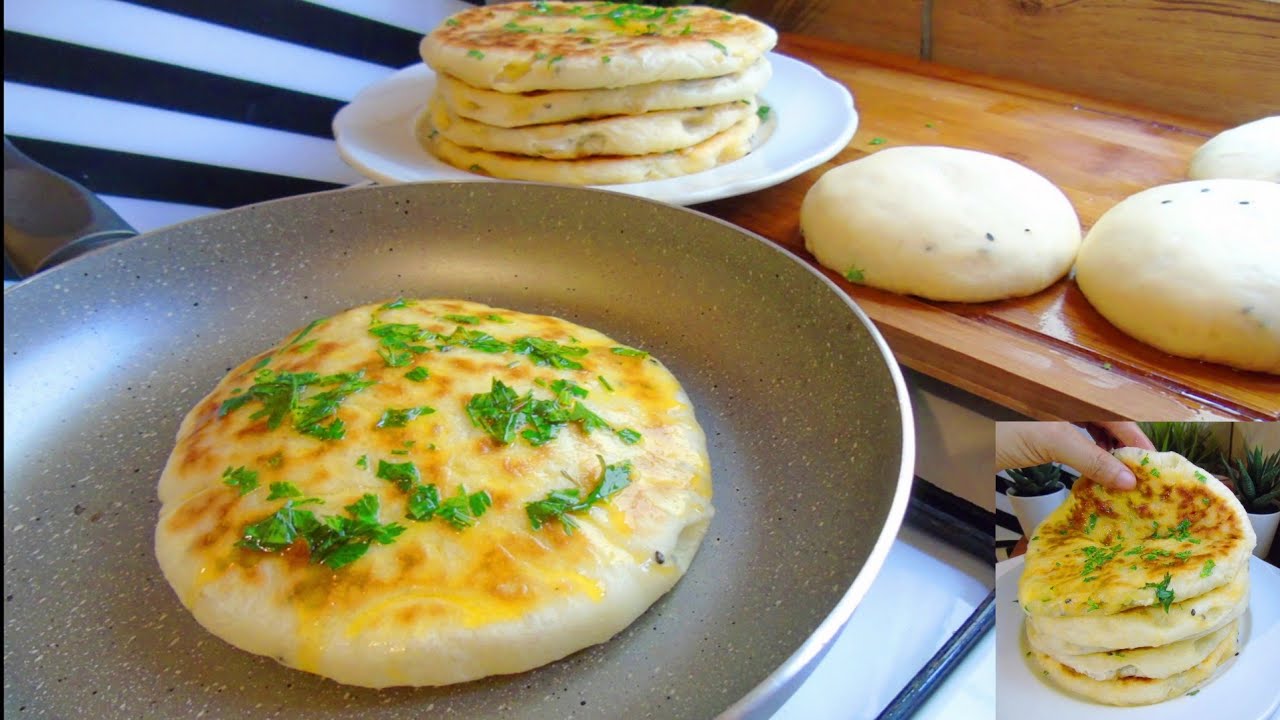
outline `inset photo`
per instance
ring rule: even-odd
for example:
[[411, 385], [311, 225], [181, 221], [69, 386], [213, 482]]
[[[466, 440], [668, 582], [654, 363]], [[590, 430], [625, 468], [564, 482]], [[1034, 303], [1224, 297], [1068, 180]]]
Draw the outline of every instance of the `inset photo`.
[[1222, 717], [1243, 720], [1270, 720], [1280, 711], [1280, 685], [1276, 681], [1276, 659], [1280, 650], [1280, 544], [1274, 540], [1280, 515], [1280, 423], [1183, 422], [995, 423], [997, 535], [996, 544], [997, 718], [1020, 719], [1032, 708], [1038, 720], [1132, 720]]

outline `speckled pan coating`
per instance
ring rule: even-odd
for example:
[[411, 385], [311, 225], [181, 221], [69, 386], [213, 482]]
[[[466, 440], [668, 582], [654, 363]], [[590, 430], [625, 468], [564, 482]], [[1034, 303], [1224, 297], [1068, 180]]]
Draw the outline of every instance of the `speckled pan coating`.
[[[439, 718], [660, 718], [767, 717], [809, 672], [866, 591], [901, 523], [914, 453], [909, 410], [900, 374], [866, 319], [826, 280], [775, 247], [729, 225], [693, 212], [609, 192], [512, 183], [463, 183], [360, 188], [263, 204], [175, 226], [84, 257], [6, 292], [4, 344], [4, 704], [6, 717], [178, 718], [182, 717]], [[164, 582], [152, 553], [156, 482], [182, 416], [230, 368], [296, 326], [343, 308], [399, 295], [457, 297], [570, 319], [657, 354], [686, 386], [709, 440], [718, 512], [690, 573], [643, 617], [613, 640], [533, 672], [440, 689], [369, 690], [345, 687], [234, 649], [200, 628]]]

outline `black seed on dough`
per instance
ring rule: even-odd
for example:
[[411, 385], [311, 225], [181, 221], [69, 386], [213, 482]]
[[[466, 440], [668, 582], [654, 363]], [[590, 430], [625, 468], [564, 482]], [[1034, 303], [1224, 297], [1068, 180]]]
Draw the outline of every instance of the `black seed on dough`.
[[665, 558], [664, 554], [660, 551], [655, 551], [654, 557], [656, 562], [659, 564], [665, 564]]
[[995, 239], [992, 233], [989, 232], [985, 234], [985, 238], [989, 241], [995, 242]]
[[1170, 204], [1172, 201], [1168, 199], [1161, 201], [1161, 204]]
[[1242, 205], [1246, 205], [1250, 204], [1250, 201], [1246, 201], [1239, 201], [1239, 204]]

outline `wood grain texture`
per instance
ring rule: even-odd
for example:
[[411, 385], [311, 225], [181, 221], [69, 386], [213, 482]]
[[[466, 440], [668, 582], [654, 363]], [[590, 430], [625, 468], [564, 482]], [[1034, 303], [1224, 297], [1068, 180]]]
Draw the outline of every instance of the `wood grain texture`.
[[919, 58], [924, 33], [923, 22], [925, 0], [895, 0], [891, 2], [877, 2], [870, 0], [734, 0], [730, 6], [734, 11], [745, 13], [770, 24], [781, 32], [797, 33]]
[[1275, 0], [939, 0], [932, 5], [932, 59], [940, 63], [1164, 111], [1235, 124], [1280, 112], [1280, 3]]
[[[1221, 125], [1072, 95], [881, 52], [784, 33], [779, 51], [810, 63], [853, 91], [861, 122], [853, 141], [831, 161], [777, 186], [743, 196], [702, 204], [699, 209], [766, 236], [817, 268], [816, 260], [803, 249], [798, 210], [807, 191], [825, 171], [888, 146], [938, 144], [988, 151], [1024, 163], [1063, 188], [1087, 229], [1108, 208], [1137, 190], [1183, 179], [1190, 154]], [[1127, 337], [1094, 311], [1071, 280], [1063, 280], [1034, 297], [980, 304], [935, 303], [851, 284], [834, 272], [819, 268], [858, 303], [878, 326], [902, 364], [1027, 415], [1044, 419], [1280, 419], [1280, 377], [1176, 358]]]

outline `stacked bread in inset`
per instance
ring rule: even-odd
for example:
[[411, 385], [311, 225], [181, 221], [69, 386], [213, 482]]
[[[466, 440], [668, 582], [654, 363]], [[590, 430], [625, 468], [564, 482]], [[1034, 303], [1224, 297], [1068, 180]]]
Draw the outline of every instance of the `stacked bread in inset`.
[[1027, 658], [1045, 680], [1094, 701], [1114, 705], [1139, 705], [1161, 702], [1197, 689], [1237, 652], [1239, 620], [1249, 605], [1248, 563], [1256, 539], [1243, 507], [1220, 481], [1175, 453], [1157, 453], [1126, 447], [1114, 453], [1136, 473], [1138, 485], [1129, 491], [1109, 490], [1082, 477], [1066, 502], [1033, 531], [1019, 588], [1019, 602], [1026, 616]]
[[420, 54], [437, 75], [436, 89], [415, 127], [421, 142], [433, 154], [455, 167], [496, 177], [573, 184], [615, 184], [667, 178], [701, 171], [746, 155], [765, 111], [755, 99], [772, 74], [765, 54], [777, 42], [775, 30], [750, 18], [708, 7], [661, 8], [636, 4], [547, 2], [538, 1], [472, 8], [451, 16], [422, 40]]

